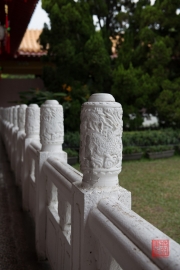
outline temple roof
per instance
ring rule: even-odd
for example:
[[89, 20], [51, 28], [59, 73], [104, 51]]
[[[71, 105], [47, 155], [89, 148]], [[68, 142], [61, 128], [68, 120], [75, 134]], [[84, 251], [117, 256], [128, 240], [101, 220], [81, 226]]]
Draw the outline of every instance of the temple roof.
[[18, 49], [18, 55], [31, 56], [41, 56], [46, 54], [46, 51], [42, 50], [42, 49], [38, 41], [39, 37], [42, 32], [42, 30], [31, 30], [27, 29], [24, 35], [20, 45]]
[[[42, 50], [38, 40], [42, 30], [31, 30], [27, 29], [23, 37], [18, 49], [12, 58], [7, 59], [7, 58], [0, 60], [0, 65], [2, 73], [7, 74], [34, 74], [40, 76], [42, 75], [42, 71], [45, 64], [42, 60], [41, 62], [40, 56], [44, 55], [48, 52]], [[45, 65], [51, 65], [53, 64], [49, 63]]]

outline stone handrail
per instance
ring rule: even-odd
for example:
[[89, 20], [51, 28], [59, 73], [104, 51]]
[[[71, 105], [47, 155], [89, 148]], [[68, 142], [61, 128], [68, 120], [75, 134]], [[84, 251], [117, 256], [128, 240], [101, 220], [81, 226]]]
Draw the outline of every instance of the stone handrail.
[[[22, 199], [23, 209], [30, 212], [35, 222], [36, 248], [39, 259], [48, 259], [52, 269], [79, 270], [92, 270], [145, 269], [180, 269], [180, 245], [139, 216], [131, 210], [131, 193], [119, 185], [118, 175], [121, 171], [122, 161], [122, 109], [120, 104], [116, 102], [110, 94], [95, 94], [90, 97], [89, 101], [83, 104], [81, 112], [80, 142], [80, 166], [82, 174], [67, 164], [67, 154], [62, 150], [62, 146], [64, 137], [63, 112], [62, 106], [55, 100], [46, 101], [40, 108], [35, 104], [15, 106], [7, 108], [0, 108], [0, 123], [1, 135], [7, 150], [12, 169], [15, 174], [16, 183], [22, 190]], [[153, 254], [153, 241], [167, 244], [165, 248], [170, 250], [162, 257]]]

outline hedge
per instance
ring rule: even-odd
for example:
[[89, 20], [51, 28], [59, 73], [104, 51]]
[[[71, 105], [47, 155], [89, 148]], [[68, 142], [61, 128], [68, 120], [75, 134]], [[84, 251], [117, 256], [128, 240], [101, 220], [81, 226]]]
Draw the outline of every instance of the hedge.
[[[141, 147], [145, 147], [161, 145], [180, 145], [180, 130], [167, 129], [163, 129], [161, 130], [136, 131], [128, 132], [123, 132], [123, 135], [122, 139], [123, 143], [123, 147], [134, 146]], [[65, 132], [64, 144], [64, 148], [71, 148], [78, 149], [80, 144], [80, 137], [79, 132], [67, 132], [66, 134]]]

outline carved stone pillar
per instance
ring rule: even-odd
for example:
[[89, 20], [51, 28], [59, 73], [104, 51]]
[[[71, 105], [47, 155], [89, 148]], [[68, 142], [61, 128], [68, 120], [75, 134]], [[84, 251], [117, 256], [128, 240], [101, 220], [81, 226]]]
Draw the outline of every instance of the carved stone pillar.
[[13, 105], [11, 108], [10, 106], [10, 124], [13, 125], [13, 107], [14, 109]]
[[38, 105], [36, 104], [30, 104], [28, 108], [27, 106], [26, 113], [26, 121], [25, 126], [26, 138], [31, 138], [38, 139], [39, 141], [40, 124], [40, 109]]
[[62, 144], [64, 140], [64, 136], [63, 115], [63, 109], [61, 105], [55, 100], [47, 100], [41, 107], [41, 115], [40, 136], [40, 140], [42, 144], [42, 150], [40, 151], [53, 152], [58, 152], [62, 151]]
[[25, 131], [25, 125], [26, 113], [27, 105], [23, 104], [21, 105], [20, 106], [18, 110], [18, 126], [20, 131]]
[[16, 151], [15, 168], [15, 172], [16, 184], [20, 186], [22, 181], [21, 178], [22, 171], [23, 167], [24, 159], [23, 150], [25, 134], [25, 121], [26, 111], [27, 105], [23, 104], [19, 106], [18, 113], [18, 125], [19, 129], [17, 135], [17, 147]]
[[11, 124], [13, 125], [13, 116], [14, 106], [11, 107], [11, 112], [10, 116], [11, 120]]
[[[44, 163], [49, 157], [58, 158], [63, 162], [67, 163], [67, 154], [62, 151], [62, 145], [64, 138], [63, 113], [63, 109], [61, 105], [55, 100], [47, 100], [41, 107], [41, 112], [40, 135], [40, 140], [42, 145], [42, 149], [39, 153], [38, 172], [38, 180], [36, 186], [36, 248], [38, 255], [39, 259], [46, 259], [46, 224], [47, 216], [46, 218], [47, 210], [47, 202], [51, 200], [46, 199], [47, 194], [49, 198], [54, 197], [55, 201], [57, 198], [57, 190], [52, 183], [48, 183], [46, 180], [45, 174], [42, 168]], [[62, 220], [60, 225], [65, 226], [69, 216], [64, 217], [64, 221]], [[63, 212], [63, 207], [68, 207], [68, 204], [64, 204], [62, 208], [58, 211]]]
[[11, 167], [14, 172], [15, 172], [15, 163], [17, 152], [16, 154], [17, 148], [17, 141], [18, 125], [18, 111], [19, 105], [15, 106], [14, 105], [13, 112], [13, 126], [11, 130], [11, 134], [9, 142], [9, 147], [11, 159], [10, 157], [11, 164]]
[[4, 122], [6, 122], [6, 108], [4, 108], [4, 115], [3, 113], [4, 117], [2, 118], [4, 118]]
[[[81, 114], [81, 131], [80, 162], [81, 169], [83, 173], [83, 177], [82, 182], [73, 182], [72, 189], [73, 198], [72, 205], [71, 239], [72, 247], [72, 270], [81, 269], [91, 270], [98, 269], [120, 269], [113, 260], [109, 253], [108, 256], [94, 238], [93, 233], [89, 226], [89, 214], [92, 209], [97, 207], [100, 200], [106, 198], [113, 198], [113, 200], [123, 203], [126, 207], [131, 208], [131, 196], [130, 192], [119, 186], [118, 175], [121, 170], [122, 158], [122, 109], [120, 104], [116, 103], [112, 95], [106, 94], [95, 94], [90, 97], [89, 101], [83, 104]], [[103, 257], [104, 263], [101, 263], [101, 253], [104, 253]], [[98, 253], [100, 254], [98, 259]]]
[[7, 112], [8, 118], [7, 117], [8, 125], [10, 124], [10, 107], [7, 108]]
[[31, 169], [30, 166], [29, 162], [29, 158], [27, 154], [28, 147], [31, 143], [36, 141], [37, 144], [39, 144], [40, 122], [40, 107], [36, 104], [31, 104], [27, 107], [26, 111], [25, 122], [25, 130], [26, 136], [24, 140], [24, 144], [22, 150], [22, 154], [24, 162], [23, 163], [23, 168], [21, 169], [21, 173], [20, 178], [21, 176], [22, 191], [23, 209], [26, 210], [30, 210], [29, 200], [30, 188], [30, 182], [29, 173]]
[[116, 102], [112, 95], [108, 94], [93, 94], [86, 103], [83, 104], [81, 112], [81, 117], [80, 138], [81, 142], [80, 147], [80, 167], [83, 174], [83, 186], [88, 187], [110, 187], [118, 185], [118, 175], [121, 171], [122, 159], [122, 110], [121, 104]]
[[15, 106], [14, 105], [13, 112], [13, 120], [14, 128], [17, 128], [18, 126], [18, 111], [19, 105]]
[[12, 134], [12, 130], [14, 126], [13, 116], [14, 110], [14, 106], [10, 106], [12, 107], [9, 107], [9, 122], [7, 126], [7, 132], [6, 137], [4, 133], [4, 138], [8, 154], [8, 155], [10, 159], [11, 146], [12, 138], [11, 140]]
[[5, 109], [6, 113], [6, 122], [8, 125], [9, 119], [9, 113], [8, 108]]

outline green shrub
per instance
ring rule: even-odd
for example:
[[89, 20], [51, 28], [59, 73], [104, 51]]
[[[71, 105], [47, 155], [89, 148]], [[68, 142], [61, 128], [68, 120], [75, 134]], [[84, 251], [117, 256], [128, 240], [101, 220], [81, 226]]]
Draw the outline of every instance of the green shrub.
[[123, 150], [123, 154], [129, 154], [138, 153], [142, 153], [142, 149], [140, 147], [132, 146], [127, 146], [129, 147], [124, 147]]
[[152, 146], [147, 149], [147, 152], [161, 152], [171, 150], [175, 149], [173, 148], [175, 147], [168, 145], [160, 145], [156, 146]]
[[[124, 149], [127, 147], [134, 146], [140, 147], [144, 147], [164, 145], [180, 145], [180, 130], [165, 129], [163, 130], [151, 130], [145, 131], [127, 132], [123, 132], [122, 140]], [[64, 143], [64, 147], [67, 148], [72, 148], [79, 149], [80, 143], [80, 136], [79, 132], [65, 132]]]
[[47, 100], [56, 100], [61, 104], [66, 96], [67, 96], [67, 94], [62, 92], [55, 93], [44, 90], [31, 88], [29, 91], [21, 92], [19, 92], [20, 102], [20, 104], [28, 104], [26, 105], [32, 104], [36, 104], [40, 106]]
[[124, 147], [125, 146], [144, 146], [163, 145], [167, 145], [172, 144], [170, 145], [175, 145], [180, 143], [180, 132], [179, 130], [165, 129], [163, 130], [150, 130], [146, 131], [128, 132], [124, 132], [122, 138]]
[[176, 149], [176, 153], [179, 154], [180, 154], [180, 145], [177, 145]]
[[77, 157], [78, 156], [78, 152], [72, 149], [68, 148], [64, 149], [64, 150], [68, 155], [68, 157]]
[[80, 143], [80, 136], [79, 132], [65, 132], [64, 139], [64, 147], [67, 148], [65, 147], [70, 148], [74, 148], [79, 149]]

